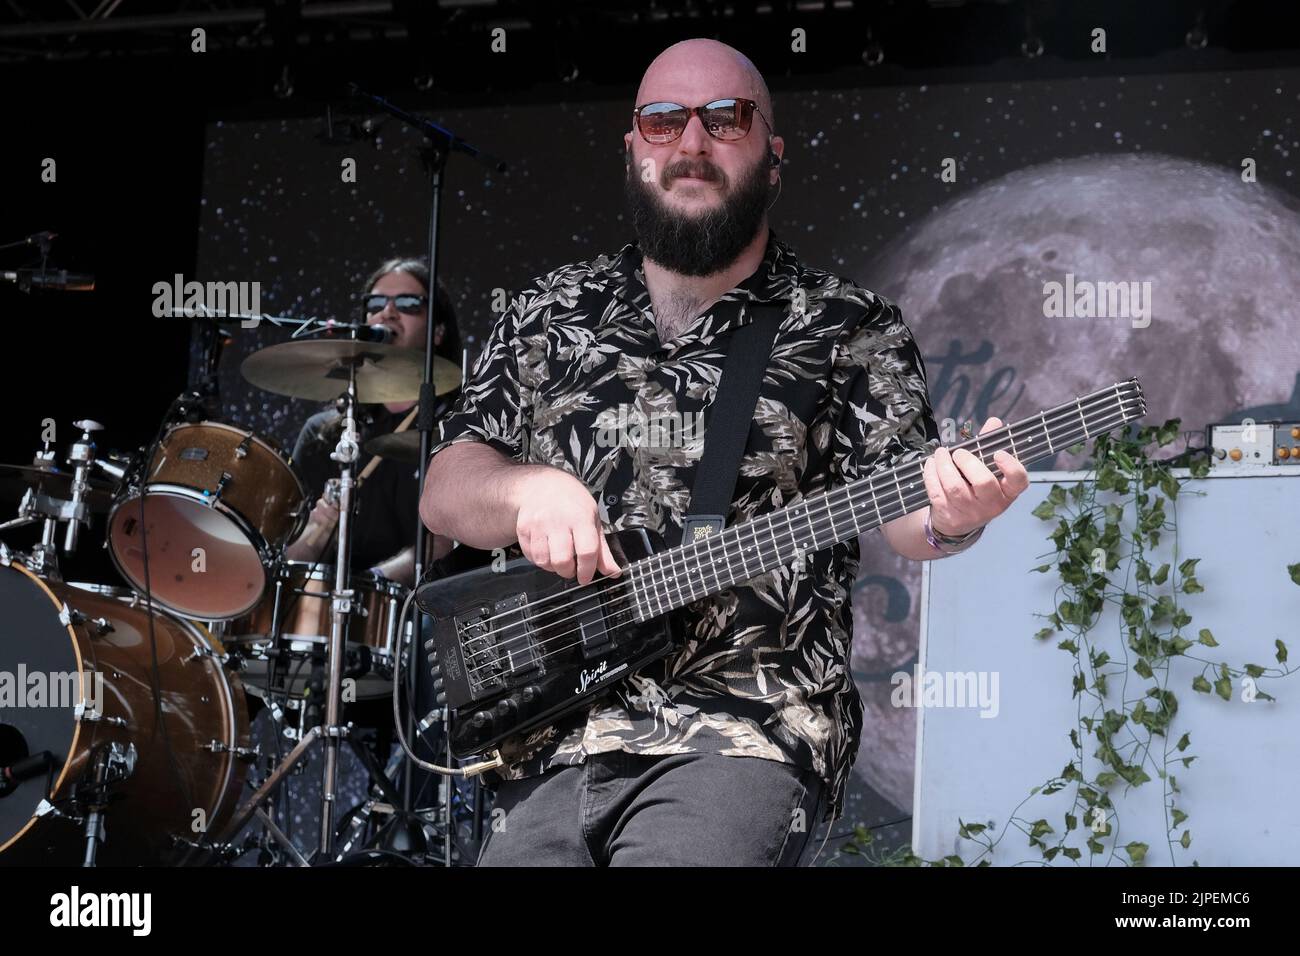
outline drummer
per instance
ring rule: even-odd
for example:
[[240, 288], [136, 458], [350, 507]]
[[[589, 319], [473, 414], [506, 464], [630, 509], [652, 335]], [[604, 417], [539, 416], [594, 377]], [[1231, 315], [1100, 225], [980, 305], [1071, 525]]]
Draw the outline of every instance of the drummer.
[[[407, 586], [414, 586], [414, 539], [418, 518], [418, 465], [384, 459], [359, 487], [353, 526], [351, 568], [368, 569]], [[329, 457], [335, 449], [341, 429], [339, 411], [333, 405], [311, 416], [303, 426], [293, 450], [293, 459], [315, 504], [303, 533], [284, 552], [288, 560], [333, 564], [339, 509], [322, 495], [328, 479], [338, 477], [338, 464]], [[387, 326], [394, 331], [393, 346], [424, 350], [430, 273], [423, 259], [394, 258], [379, 265], [362, 287], [362, 304], [367, 324]], [[460, 366], [461, 346], [455, 314], [445, 290], [439, 284], [434, 303], [434, 352]], [[395, 431], [416, 403], [405, 401], [359, 406], [358, 426], [364, 440]], [[434, 412], [436, 418], [448, 411], [460, 392], [454, 391], [436, 398]], [[451, 540], [433, 536], [431, 561], [451, 551]], [[367, 464], [370, 456], [362, 453], [355, 464], [358, 471]]]

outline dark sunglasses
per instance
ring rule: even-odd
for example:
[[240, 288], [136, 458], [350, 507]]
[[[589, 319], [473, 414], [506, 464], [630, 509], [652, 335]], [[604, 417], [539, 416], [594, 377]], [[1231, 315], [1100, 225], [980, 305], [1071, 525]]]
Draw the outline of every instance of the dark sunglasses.
[[[698, 115], [705, 130], [714, 138], [723, 141], [733, 141], [741, 139], [749, 132], [754, 114], [762, 115], [755, 101], [747, 99], [722, 98], [697, 107], [686, 107], [672, 102], [654, 102], [637, 107], [634, 111], [634, 122], [642, 137], [651, 144], [660, 145], [672, 142], [681, 136], [693, 115]], [[770, 128], [770, 123], [763, 117], [764, 122]]]
[[361, 297], [366, 312], [372, 314], [384, 310], [389, 302], [393, 302], [398, 312], [405, 314], [418, 314], [424, 311], [428, 296], [412, 294], [401, 294], [394, 296], [379, 294], [368, 294]]

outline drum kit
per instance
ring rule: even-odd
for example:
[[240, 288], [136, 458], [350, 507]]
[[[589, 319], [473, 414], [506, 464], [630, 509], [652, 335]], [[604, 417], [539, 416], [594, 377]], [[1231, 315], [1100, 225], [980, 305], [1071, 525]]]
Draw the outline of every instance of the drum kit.
[[[0, 497], [19, 500], [17, 517], [0, 524], [0, 533], [32, 525], [40, 539], [21, 552], [0, 541], [0, 600], [7, 634], [0, 644], [0, 863], [110, 865], [229, 862], [275, 839], [285, 851], [275, 858], [308, 862], [266, 812], [278, 786], [313, 746], [324, 747], [320, 850], [312, 863], [337, 862], [334, 806], [340, 745], [357, 745], [342, 717], [342, 703], [394, 695], [403, 653], [414, 645], [408, 588], [370, 572], [354, 573], [349, 564], [360, 451], [409, 462], [419, 447], [415, 432], [381, 436], [363, 447], [358, 429], [359, 405], [418, 399], [424, 374], [424, 353], [362, 338], [367, 327], [330, 324], [327, 338], [308, 335], [254, 352], [240, 367], [249, 383], [282, 395], [338, 403], [342, 428], [334, 453], [340, 513], [332, 565], [286, 560], [285, 551], [304, 531], [313, 502], [292, 461], [272, 442], [248, 430], [209, 418], [223, 332], [211, 321], [200, 386], [173, 401], [151, 446], [129, 456], [101, 455], [94, 437], [104, 426], [84, 419], [63, 463], [49, 440], [29, 465], [0, 465]], [[128, 586], [63, 581], [59, 556], [74, 553], [83, 529], [104, 516], [105, 547]], [[298, 745], [275, 767], [250, 740], [250, 705], [300, 713], [300, 726], [281, 731]], [[444, 395], [459, 386], [460, 369], [440, 358], [434, 365], [433, 392]], [[264, 829], [238, 846], [234, 840], [255, 817]]]

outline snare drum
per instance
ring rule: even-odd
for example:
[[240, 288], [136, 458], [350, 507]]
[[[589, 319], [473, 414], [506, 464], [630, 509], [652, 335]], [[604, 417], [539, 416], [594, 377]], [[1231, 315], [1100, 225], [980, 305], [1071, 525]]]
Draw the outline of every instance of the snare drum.
[[[269, 684], [291, 697], [301, 697], [308, 683], [306, 672], [315, 645], [328, 646], [332, 625], [331, 593], [335, 576], [334, 566], [287, 560], [279, 565], [273, 586], [250, 615], [228, 622], [223, 629], [223, 641], [244, 658], [245, 685], [249, 693], [264, 696]], [[408, 588], [368, 571], [352, 574], [353, 607], [345, 637], [347, 660], [345, 669], [361, 668], [363, 673], [355, 679], [356, 700], [384, 697], [391, 692], [392, 655], [398, 645], [399, 619]], [[274, 640], [277, 630], [281, 639], [278, 645]]]
[[[274, 446], [251, 433], [217, 421], [171, 426], [137, 482], [120, 495], [109, 516], [108, 543], [115, 566], [139, 591], [149, 590], [153, 601], [184, 617], [202, 620], [224, 620], [243, 615], [258, 605], [267, 590], [268, 570], [281, 550], [300, 533], [309, 511], [307, 493], [295, 470]], [[143, 568], [147, 541], [148, 582]]]

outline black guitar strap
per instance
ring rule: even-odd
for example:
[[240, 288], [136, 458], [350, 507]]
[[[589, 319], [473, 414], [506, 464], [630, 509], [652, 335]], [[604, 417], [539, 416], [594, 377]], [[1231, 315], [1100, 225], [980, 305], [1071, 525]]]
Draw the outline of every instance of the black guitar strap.
[[750, 322], [735, 329], [730, 338], [715, 398], [706, 421], [704, 450], [697, 469], [690, 500], [690, 511], [683, 521], [682, 544], [696, 541], [723, 529], [731, 506], [741, 461], [748, 439], [763, 375], [769, 363], [774, 340], [784, 312], [783, 302], [749, 305], [752, 317]]

